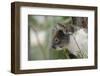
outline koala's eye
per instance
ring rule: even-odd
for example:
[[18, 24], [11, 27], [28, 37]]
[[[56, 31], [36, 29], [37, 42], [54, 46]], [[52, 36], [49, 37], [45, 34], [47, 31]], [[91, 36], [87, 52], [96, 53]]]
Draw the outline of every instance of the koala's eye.
[[65, 31], [68, 32], [68, 30]]
[[55, 38], [55, 42], [58, 43], [59, 41], [59, 39], [57, 38]]

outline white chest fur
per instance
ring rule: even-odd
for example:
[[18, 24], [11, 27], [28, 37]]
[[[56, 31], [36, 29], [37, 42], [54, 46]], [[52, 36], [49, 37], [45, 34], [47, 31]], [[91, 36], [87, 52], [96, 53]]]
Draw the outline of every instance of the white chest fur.
[[88, 32], [87, 34], [86, 29], [81, 29], [77, 31], [72, 35], [70, 37], [70, 41], [68, 45], [66, 46], [70, 52], [77, 56], [80, 55], [80, 56], [85, 58], [86, 56], [87, 58], [88, 50]]

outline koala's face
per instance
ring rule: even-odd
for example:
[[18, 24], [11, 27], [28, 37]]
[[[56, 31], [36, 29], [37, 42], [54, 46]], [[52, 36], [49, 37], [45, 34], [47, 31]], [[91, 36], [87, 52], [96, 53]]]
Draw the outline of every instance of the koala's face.
[[54, 29], [53, 33], [52, 46], [52, 48], [56, 49], [57, 48], [62, 48], [68, 44], [70, 40], [70, 36], [73, 32], [74, 30], [71, 26], [65, 27], [64, 25], [60, 24], [59, 24], [55, 27], [55, 31]]

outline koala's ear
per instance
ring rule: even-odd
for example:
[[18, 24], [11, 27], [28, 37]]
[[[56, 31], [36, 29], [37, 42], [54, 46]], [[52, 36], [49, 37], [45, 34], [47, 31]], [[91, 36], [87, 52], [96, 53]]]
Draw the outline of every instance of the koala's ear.
[[64, 29], [65, 27], [63, 24], [59, 23], [58, 22], [56, 28], [59, 29]]

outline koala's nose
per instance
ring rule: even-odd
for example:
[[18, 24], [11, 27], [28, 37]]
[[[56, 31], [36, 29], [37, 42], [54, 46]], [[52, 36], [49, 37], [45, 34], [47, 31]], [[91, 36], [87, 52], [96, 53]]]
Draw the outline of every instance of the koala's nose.
[[52, 47], [53, 48], [55, 49], [56, 48], [53, 44]]

